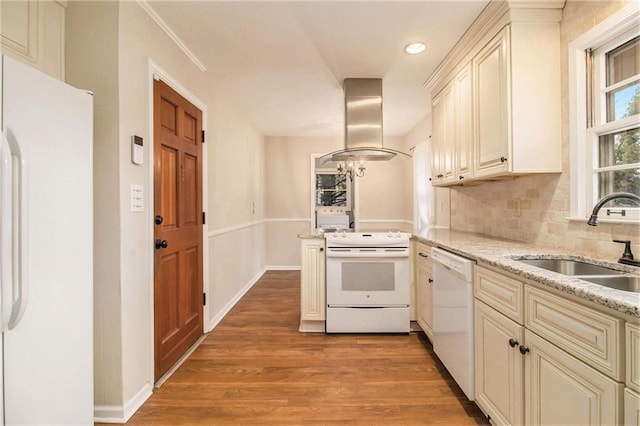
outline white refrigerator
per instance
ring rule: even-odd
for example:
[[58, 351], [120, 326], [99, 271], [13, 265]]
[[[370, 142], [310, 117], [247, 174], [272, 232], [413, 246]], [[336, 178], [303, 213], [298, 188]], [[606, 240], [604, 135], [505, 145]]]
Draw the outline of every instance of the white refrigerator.
[[2, 337], [1, 357], [2, 373], [2, 421], [4, 425], [93, 425], [93, 272], [92, 153], [93, 101], [90, 93], [70, 86], [6, 56], [2, 56], [2, 148], [0, 152], [0, 285], [0, 313]]

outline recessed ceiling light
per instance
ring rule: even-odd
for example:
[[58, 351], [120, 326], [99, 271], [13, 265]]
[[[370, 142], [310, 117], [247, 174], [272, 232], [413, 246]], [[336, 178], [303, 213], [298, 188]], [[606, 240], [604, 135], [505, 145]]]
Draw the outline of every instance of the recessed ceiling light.
[[420, 42], [416, 42], [410, 44], [405, 47], [405, 52], [408, 54], [417, 54], [421, 53], [426, 49], [426, 45], [424, 43]]

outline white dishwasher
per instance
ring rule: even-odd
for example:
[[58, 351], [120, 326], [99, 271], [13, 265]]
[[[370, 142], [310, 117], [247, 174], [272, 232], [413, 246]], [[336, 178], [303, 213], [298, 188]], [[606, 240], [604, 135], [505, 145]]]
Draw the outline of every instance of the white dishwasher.
[[474, 387], [474, 328], [473, 295], [473, 269], [474, 261], [438, 248], [432, 249], [434, 287], [433, 294], [433, 346], [436, 354], [465, 394], [472, 402], [475, 398]]

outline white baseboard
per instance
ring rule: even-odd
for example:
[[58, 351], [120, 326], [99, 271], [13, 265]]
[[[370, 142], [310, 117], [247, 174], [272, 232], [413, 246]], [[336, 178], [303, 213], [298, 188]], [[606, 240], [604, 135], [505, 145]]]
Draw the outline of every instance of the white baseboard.
[[265, 267], [265, 270], [301, 270], [301, 266], [299, 265], [269, 265]]
[[99, 423], [109, 423], [122, 424], [126, 423], [152, 394], [153, 386], [151, 383], [146, 383], [144, 387], [137, 392], [133, 397], [122, 406], [110, 405], [98, 405], [94, 406], [94, 422]]
[[209, 332], [215, 328], [226, 315], [235, 305], [253, 286], [266, 271], [266, 268], [262, 268], [236, 295], [236, 296], [229, 301], [217, 315], [210, 320], [209, 324], [209, 328], [204, 332]]

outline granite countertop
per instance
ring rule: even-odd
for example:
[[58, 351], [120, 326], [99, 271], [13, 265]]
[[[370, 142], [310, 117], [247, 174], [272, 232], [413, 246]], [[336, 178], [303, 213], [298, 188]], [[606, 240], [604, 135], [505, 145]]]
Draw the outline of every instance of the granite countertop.
[[[571, 255], [559, 250], [522, 242], [502, 239], [470, 233], [433, 228], [419, 234], [413, 234], [412, 238], [432, 246], [436, 246], [460, 255], [498, 268], [546, 286], [636, 318], [640, 318], [640, 294], [636, 293], [612, 289], [574, 277], [557, 273], [519, 262], [515, 259], [538, 258], [559, 258], [585, 261], [640, 276], [640, 267], [629, 266], [577, 255]], [[324, 239], [324, 233], [311, 229], [305, 229], [298, 234], [298, 238]]]
[[632, 274], [640, 275], [640, 268], [621, 264], [613, 263], [578, 255], [568, 255], [566, 252], [515, 241], [504, 240], [475, 234], [453, 231], [446, 229], [431, 229], [419, 235], [414, 234], [414, 238], [430, 245], [439, 247], [466, 257], [504, 270], [535, 281], [540, 284], [597, 304], [640, 319], [640, 294], [636, 293], [612, 289], [574, 277], [546, 270], [519, 262], [514, 259], [539, 258], [562, 258], [589, 262]]

